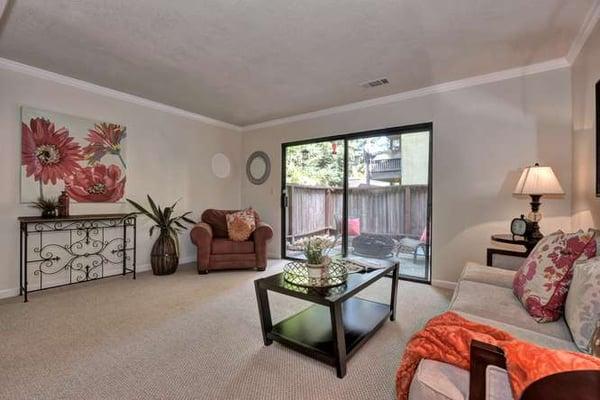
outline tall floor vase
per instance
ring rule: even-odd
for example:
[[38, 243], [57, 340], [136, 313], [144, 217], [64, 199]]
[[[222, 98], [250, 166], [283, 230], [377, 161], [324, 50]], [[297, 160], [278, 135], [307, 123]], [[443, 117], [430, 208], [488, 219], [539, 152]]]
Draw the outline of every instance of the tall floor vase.
[[151, 250], [151, 264], [154, 275], [166, 275], [174, 273], [177, 269], [179, 261], [177, 253], [176, 244], [174, 238], [165, 230], [161, 230], [160, 236], [158, 237]]

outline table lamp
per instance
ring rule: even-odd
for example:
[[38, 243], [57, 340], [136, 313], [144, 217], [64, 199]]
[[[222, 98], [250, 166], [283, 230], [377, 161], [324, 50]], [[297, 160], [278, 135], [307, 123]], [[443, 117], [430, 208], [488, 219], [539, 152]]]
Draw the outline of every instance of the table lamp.
[[542, 218], [542, 214], [538, 211], [541, 204], [540, 200], [543, 195], [558, 194], [565, 194], [558, 180], [551, 167], [545, 166], [540, 166], [537, 162], [532, 166], [526, 167], [523, 171], [514, 191], [514, 195], [529, 195], [531, 198], [531, 212], [527, 217], [533, 222], [531, 238], [538, 240], [542, 238], [543, 236], [539, 229], [539, 222]]

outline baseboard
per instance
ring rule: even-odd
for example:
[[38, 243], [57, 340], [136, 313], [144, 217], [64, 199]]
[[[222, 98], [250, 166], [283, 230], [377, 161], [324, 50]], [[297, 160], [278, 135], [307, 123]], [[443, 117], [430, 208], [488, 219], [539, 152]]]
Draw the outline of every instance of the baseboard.
[[[136, 266], [136, 272], [143, 272], [152, 270], [150, 262], [145, 264], [140, 264]], [[180, 265], [183, 264], [194, 262], [196, 261], [196, 256], [190, 256], [186, 257], [180, 258], [179, 263]]]
[[[19, 287], [15, 288], [12, 288], [0, 290], [0, 299], [15, 297], [19, 295]], [[148, 264], [143, 264], [136, 266], [136, 272], [143, 272], [151, 270], [151, 263], [146, 263]], [[191, 257], [180, 258], [180, 264], [184, 264], [193, 262], [197, 261], [195, 256], [189, 256]], [[119, 276], [118, 274], [114, 276]]]
[[15, 297], [19, 295], [19, 289], [18, 287], [16, 288], [12, 288], [8, 289], [0, 290], [0, 299]]
[[457, 282], [433, 279], [431, 282], [432, 286], [447, 289], [454, 290], [457, 284]]

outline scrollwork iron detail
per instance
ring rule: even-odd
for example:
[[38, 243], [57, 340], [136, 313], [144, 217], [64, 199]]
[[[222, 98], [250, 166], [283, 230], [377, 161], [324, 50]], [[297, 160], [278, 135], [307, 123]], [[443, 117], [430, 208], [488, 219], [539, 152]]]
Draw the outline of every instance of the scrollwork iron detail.
[[[136, 219], [132, 216], [124, 218], [90, 219], [21, 222], [21, 276], [22, 280], [21, 291], [26, 293], [52, 287], [98, 279], [119, 274], [133, 273], [135, 279], [135, 249]], [[50, 233], [62, 232], [61, 239], [62, 243], [52, 242], [46, 243]], [[57, 284], [53, 283], [46, 286], [44, 277], [54, 276], [58, 279], [66, 279], [65, 283]], [[34, 288], [28, 288], [27, 275], [28, 268], [36, 280]], [[28, 248], [27, 243], [30, 235], [35, 239], [36, 245]], [[106, 266], [113, 266], [109, 273], [105, 272]], [[64, 277], [59, 276], [61, 272], [66, 273]], [[31, 253], [34, 257], [27, 257]]]

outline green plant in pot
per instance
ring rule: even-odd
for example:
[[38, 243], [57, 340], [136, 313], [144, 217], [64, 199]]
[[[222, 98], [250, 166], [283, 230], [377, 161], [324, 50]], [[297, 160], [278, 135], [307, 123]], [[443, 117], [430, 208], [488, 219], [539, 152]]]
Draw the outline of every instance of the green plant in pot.
[[47, 198], [40, 196], [37, 201], [33, 202], [31, 206], [38, 209], [42, 212], [41, 216], [44, 218], [52, 218], [56, 217], [56, 212], [58, 205], [58, 200], [54, 198]]
[[307, 240], [304, 247], [304, 255], [306, 259], [306, 265], [308, 268], [309, 277], [317, 279], [321, 278], [331, 260], [327, 255], [335, 243], [327, 237], [321, 237], [317, 236]]
[[130, 199], [125, 199], [138, 211], [128, 214], [124, 219], [133, 215], [143, 215], [149, 218], [154, 224], [150, 227], [149, 232], [150, 237], [154, 233], [155, 229], [159, 229], [160, 233], [151, 250], [151, 264], [154, 275], [165, 275], [174, 273], [178, 267], [179, 261], [179, 233], [187, 229], [186, 224], [195, 224], [196, 222], [187, 217], [192, 213], [188, 211], [178, 216], [174, 216], [174, 211], [177, 201], [169, 207], [162, 207], [156, 204], [148, 194], [147, 196], [149, 208], [144, 207], [138, 203]]

